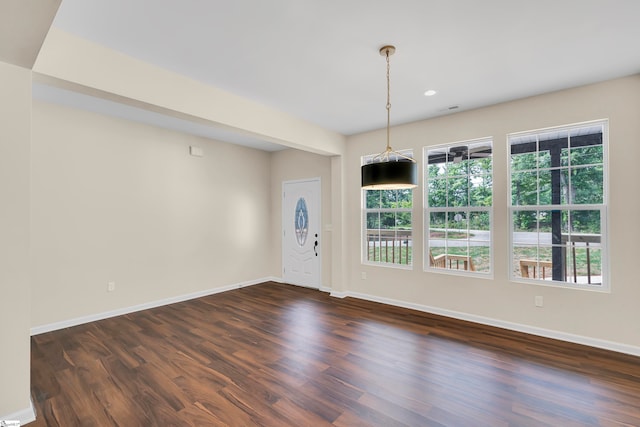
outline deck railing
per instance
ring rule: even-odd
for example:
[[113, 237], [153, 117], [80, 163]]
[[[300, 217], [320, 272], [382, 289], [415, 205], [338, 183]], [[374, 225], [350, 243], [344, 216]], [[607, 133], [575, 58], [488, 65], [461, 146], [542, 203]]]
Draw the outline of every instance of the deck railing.
[[[410, 264], [412, 257], [412, 231], [401, 229], [367, 229], [366, 233], [367, 245], [367, 252], [366, 257], [367, 261], [403, 264]], [[565, 280], [578, 283], [580, 278], [585, 277], [588, 284], [592, 284], [594, 277], [598, 276], [599, 271], [593, 271], [591, 250], [601, 243], [601, 235], [593, 234], [571, 234], [571, 241], [568, 234], [562, 234], [563, 249], [563, 260], [565, 260]], [[522, 277], [549, 279], [552, 277], [547, 270], [553, 269], [551, 260], [519, 259], [520, 273]], [[586, 276], [579, 275], [576, 251], [580, 249], [585, 249], [586, 257]], [[461, 256], [449, 255], [449, 262], [453, 260], [460, 265], [462, 261], [463, 269], [472, 271], [476, 269], [470, 259], [464, 263], [468, 257], [461, 261]], [[440, 263], [431, 261], [432, 266], [447, 268]], [[566, 262], [568, 249], [571, 262]], [[454, 268], [450, 264], [448, 268]]]
[[401, 229], [367, 229], [367, 261], [382, 262], [404, 264], [409, 264], [412, 245], [412, 231]]
[[[586, 284], [593, 284], [593, 278], [598, 276], [598, 274], [593, 274], [592, 257], [591, 251], [595, 245], [601, 244], [601, 235], [597, 234], [562, 234], [562, 259], [564, 262], [564, 280], [575, 283], [581, 283], [580, 278], [586, 278]], [[553, 267], [551, 260], [535, 259], [519, 259], [520, 274], [524, 278], [538, 278], [551, 280], [551, 271]], [[585, 252], [586, 275], [579, 275], [577, 257], [576, 251], [583, 248]], [[567, 257], [567, 250], [569, 251], [570, 261]], [[597, 273], [602, 273], [598, 270]]]
[[[571, 234], [571, 241], [569, 241], [569, 236], [565, 234], [562, 235], [563, 251], [563, 258], [566, 262], [567, 258], [566, 254], [566, 250], [569, 249], [571, 254], [571, 258], [573, 269], [573, 282], [577, 284], [578, 276], [576, 257], [576, 249], [583, 245], [586, 249], [587, 283], [592, 284], [591, 252], [590, 254], [591, 249], [590, 244], [601, 244], [601, 235], [597, 234]], [[566, 263], [565, 265], [565, 277], [568, 278], [568, 274]]]

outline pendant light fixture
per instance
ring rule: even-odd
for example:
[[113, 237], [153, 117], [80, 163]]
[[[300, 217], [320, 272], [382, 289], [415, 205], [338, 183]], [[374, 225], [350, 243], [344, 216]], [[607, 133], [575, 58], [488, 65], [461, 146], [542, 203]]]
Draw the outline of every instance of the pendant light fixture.
[[390, 145], [390, 111], [391, 107], [390, 98], [390, 56], [394, 54], [396, 50], [394, 46], [388, 45], [380, 48], [380, 55], [385, 56], [387, 65], [387, 102], [386, 106], [387, 112], [387, 122], [386, 137], [387, 141], [386, 150], [376, 156], [369, 162], [361, 167], [361, 184], [363, 189], [375, 189], [379, 190], [400, 189], [411, 189], [417, 187], [417, 165], [415, 160], [398, 152], [394, 151]]

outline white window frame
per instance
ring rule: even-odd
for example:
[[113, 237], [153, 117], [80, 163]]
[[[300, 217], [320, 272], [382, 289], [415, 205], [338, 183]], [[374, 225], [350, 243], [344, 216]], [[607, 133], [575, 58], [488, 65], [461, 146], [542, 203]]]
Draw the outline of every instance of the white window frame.
[[[507, 135], [507, 151], [508, 175], [507, 196], [509, 213], [508, 217], [509, 225], [509, 248], [508, 252], [509, 260], [509, 277], [512, 282], [528, 283], [545, 286], [601, 292], [610, 292], [610, 279], [608, 237], [609, 218], [608, 214], [609, 198], [609, 187], [608, 134], [609, 124], [608, 119], [597, 120], [513, 133]], [[597, 126], [602, 126], [602, 137], [603, 199], [602, 204], [541, 204], [538, 195], [538, 205], [514, 206], [512, 198], [512, 181], [513, 175], [511, 157], [511, 146], [513, 140], [536, 137], [536, 144], [540, 144], [540, 135], [548, 134], [554, 132], [561, 134]], [[569, 211], [579, 211], [584, 210], [600, 212], [600, 233], [601, 269], [601, 283], [597, 284], [579, 283], [568, 281], [569, 273], [564, 281], [546, 280], [540, 277], [541, 266], [538, 254], [538, 272], [535, 278], [526, 278], [516, 274], [516, 268], [519, 272], [520, 266], [514, 263], [514, 214], [519, 211], [554, 211], [552, 210]], [[549, 245], [537, 243], [537, 252]], [[571, 156], [569, 156], [567, 171], [571, 170]], [[540, 171], [549, 169], [536, 167], [535, 171], [539, 175]], [[581, 168], [590, 165], [580, 165]], [[550, 169], [562, 169], [563, 167]]]
[[[415, 197], [412, 189], [411, 198], [411, 208], [367, 208], [366, 204], [368, 191], [391, 191], [389, 190], [372, 190], [362, 189], [361, 194], [361, 210], [362, 214], [361, 221], [361, 263], [365, 265], [378, 266], [408, 270], [412, 270], [416, 253], [413, 239], [415, 215], [413, 214], [414, 202]], [[411, 229], [409, 234], [411, 243], [411, 258], [410, 263], [406, 264], [395, 262], [377, 261], [369, 259], [369, 243], [367, 221], [367, 213], [409, 213], [411, 216]], [[379, 153], [362, 156], [361, 163], [363, 165], [371, 162], [373, 158], [379, 155]], [[397, 150], [397, 152], [406, 157], [413, 158], [413, 149]], [[377, 243], [381, 244], [380, 239]], [[400, 241], [401, 246], [403, 241]]]
[[[495, 196], [493, 187], [495, 163], [494, 158], [493, 137], [485, 137], [475, 139], [423, 147], [423, 171], [425, 184], [423, 194], [423, 235], [423, 267], [424, 271], [444, 274], [468, 276], [479, 278], [493, 279], [494, 269], [494, 258], [493, 217]], [[463, 206], [429, 207], [429, 152], [440, 150], [448, 153], [451, 148], [461, 146], [484, 146], [490, 146], [492, 151], [491, 180], [491, 189], [492, 201], [491, 206]], [[470, 212], [489, 212], [489, 240], [484, 242], [488, 243], [489, 251], [489, 271], [471, 271], [465, 268], [459, 269], [459, 261], [444, 256], [447, 268], [440, 268], [431, 265], [431, 254], [430, 223], [431, 213], [439, 212], [452, 213], [465, 212], [468, 218]], [[470, 238], [467, 238], [467, 249], [471, 248]], [[457, 268], [452, 268], [455, 261]], [[466, 230], [470, 229], [469, 223]], [[467, 175], [467, 180], [471, 177]]]

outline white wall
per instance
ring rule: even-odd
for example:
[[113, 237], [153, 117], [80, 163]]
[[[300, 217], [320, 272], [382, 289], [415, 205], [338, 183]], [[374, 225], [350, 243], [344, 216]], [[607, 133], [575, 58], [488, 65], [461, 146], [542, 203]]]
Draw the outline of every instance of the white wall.
[[29, 202], [31, 87], [31, 71], [0, 62], [0, 419], [17, 418], [25, 421], [33, 416], [30, 401], [30, 342], [29, 338], [30, 316], [29, 253]]
[[271, 154], [271, 204], [273, 205], [271, 223], [274, 238], [272, 248], [274, 258], [273, 275], [277, 277], [282, 277], [282, 242], [281, 238], [282, 224], [282, 182], [320, 177], [321, 181], [321, 200], [322, 208], [321, 212], [322, 232], [320, 243], [322, 254], [322, 266], [321, 275], [323, 289], [331, 287], [332, 265], [331, 253], [332, 241], [332, 232], [326, 230], [326, 225], [332, 224], [331, 175], [331, 158], [324, 156], [294, 149], [282, 150]]
[[[421, 162], [423, 147], [489, 136], [494, 138], [494, 279], [490, 280], [422, 272], [422, 185], [414, 193], [414, 267], [410, 271], [362, 265], [360, 260], [361, 196], [359, 170], [360, 156], [377, 152], [384, 146], [384, 130], [349, 137], [347, 143], [347, 185], [349, 258], [348, 263], [348, 292], [360, 294], [376, 299], [384, 299], [437, 312], [452, 312], [463, 317], [524, 328], [554, 335], [640, 354], [640, 277], [637, 269], [640, 237], [640, 223], [637, 218], [640, 210], [636, 173], [640, 159], [640, 75], [530, 98], [424, 121], [393, 127], [391, 144], [397, 149], [413, 148]], [[508, 277], [507, 146], [506, 137], [509, 133], [586, 121], [610, 118], [610, 209], [611, 293], [572, 290], [509, 282]], [[544, 308], [533, 307], [535, 295], [544, 296]], [[361, 280], [361, 271], [367, 272], [368, 279]]]
[[[270, 244], [271, 220], [270, 155], [265, 152], [217, 142], [140, 124], [35, 101], [33, 115], [32, 172], [32, 218], [33, 288], [31, 325], [36, 328], [56, 323], [246, 282], [270, 276], [273, 250]], [[203, 158], [189, 156], [190, 144], [204, 149]], [[116, 282], [115, 292], [107, 292], [108, 281]]]

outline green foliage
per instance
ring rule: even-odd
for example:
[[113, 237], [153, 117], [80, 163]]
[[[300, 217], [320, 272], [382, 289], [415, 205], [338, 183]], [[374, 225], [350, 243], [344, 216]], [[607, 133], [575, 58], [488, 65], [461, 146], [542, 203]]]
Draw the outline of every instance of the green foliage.
[[459, 207], [492, 206], [492, 177], [491, 173], [492, 167], [491, 158], [464, 160], [459, 163], [449, 162], [429, 165], [428, 171], [428, 201], [429, 207]]
[[[564, 205], [602, 204], [604, 200], [603, 145], [566, 148], [561, 148], [559, 159], [554, 163], [561, 166], [553, 168], [554, 161], [549, 151], [516, 154], [511, 156], [511, 194], [513, 206], [553, 205], [553, 175], [557, 173], [558, 186], [555, 190], [560, 202], [554, 204], [560, 208]], [[600, 219], [598, 211], [588, 210], [562, 210], [562, 222], [564, 231], [600, 234]], [[550, 231], [551, 211], [515, 211], [513, 220], [516, 231]]]
[[404, 229], [412, 229], [412, 215], [410, 210], [412, 207], [412, 190], [408, 189], [403, 190], [366, 190], [365, 197], [366, 208], [371, 210], [390, 209], [407, 209], [410, 211], [400, 212], [385, 212], [375, 211], [367, 213], [367, 229], [393, 229], [397, 228]]

